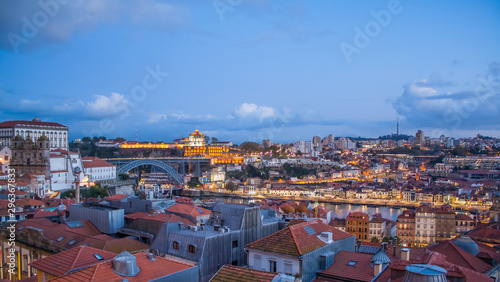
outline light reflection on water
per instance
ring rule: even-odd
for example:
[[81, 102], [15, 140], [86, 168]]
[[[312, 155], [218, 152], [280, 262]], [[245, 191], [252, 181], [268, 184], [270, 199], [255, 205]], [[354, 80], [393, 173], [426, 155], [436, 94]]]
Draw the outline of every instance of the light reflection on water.
[[[323, 203], [319, 203], [320, 206], [323, 206], [331, 211], [332, 211], [332, 218], [344, 218], [351, 212], [363, 212], [369, 215], [380, 213], [383, 218], [389, 219], [395, 221], [397, 220], [397, 216], [402, 213], [405, 208], [398, 208], [383, 206], [379, 206], [375, 207], [363, 205], [341, 204]], [[253, 199], [231, 198], [223, 198], [226, 203], [245, 204], [250, 203], [256, 201]], [[193, 197], [193, 201], [198, 198], [205, 201], [215, 199], [214, 197]]]

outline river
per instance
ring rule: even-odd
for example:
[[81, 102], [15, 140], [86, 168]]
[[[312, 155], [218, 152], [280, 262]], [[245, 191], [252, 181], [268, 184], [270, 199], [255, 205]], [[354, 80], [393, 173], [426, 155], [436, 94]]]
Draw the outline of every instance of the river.
[[[375, 207], [365, 205], [343, 204], [323, 203], [319, 203], [320, 206], [323, 206], [331, 211], [332, 211], [332, 218], [344, 218], [351, 212], [362, 212], [371, 215], [378, 213], [381, 213], [382, 217], [390, 220], [397, 221], [398, 215], [402, 213], [405, 208], [401, 208], [385, 206]], [[251, 203], [255, 199], [247, 198], [223, 198], [226, 203], [245, 204]], [[217, 197], [211, 197], [203, 196], [201, 197], [190, 197], [194, 199], [192, 200], [199, 199], [204, 201], [209, 200], [213, 200]]]

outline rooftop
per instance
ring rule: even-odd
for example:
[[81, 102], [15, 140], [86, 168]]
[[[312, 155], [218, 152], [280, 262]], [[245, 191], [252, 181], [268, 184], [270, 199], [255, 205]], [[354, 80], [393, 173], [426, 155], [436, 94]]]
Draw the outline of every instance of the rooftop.
[[228, 265], [224, 265], [212, 278], [210, 281], [213, 282], [245, 282], [249, 281], [268, 282], [272, 281], [279, 273], [275, 273], [257, 270], [247, 268], [238, 266]]

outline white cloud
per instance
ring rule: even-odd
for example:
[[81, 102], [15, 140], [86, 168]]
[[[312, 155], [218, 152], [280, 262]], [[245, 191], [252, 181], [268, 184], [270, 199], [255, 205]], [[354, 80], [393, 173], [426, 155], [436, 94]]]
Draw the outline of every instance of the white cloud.
[[249, 118], [252, 119], [257, 119], [261, 122], [265, 119], [270, 118], [274, 118], [276, 117], [275, 110], [274, 108], [266, 106], [259, 106], [255, 104], [251, 103], [244, 103], [239, 106], [239, 107], [235, 109], [234, 113], [237, 117], [245, 119]]
[[124, 97], [124, 96], [118, 93], [111, 93], [110, 97], [102, 95], [94, 95], [95, 100], [91, 102], [87, 103], [87, 111], [90, 115], [99, 117], [110, 116], [125, 113], [128, 111], [129, 103]]

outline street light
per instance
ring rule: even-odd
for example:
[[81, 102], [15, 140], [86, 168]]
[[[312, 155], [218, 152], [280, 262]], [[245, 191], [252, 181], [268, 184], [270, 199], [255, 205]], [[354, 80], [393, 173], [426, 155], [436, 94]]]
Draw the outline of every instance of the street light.
[[79, 203], [80, 201], [80, 197], [79, 180], [79, 175], [81, 172], [81, 170], [78, 166], [74, 168], [73, 172], [75, 176], [75, 193], [76, 203]]

